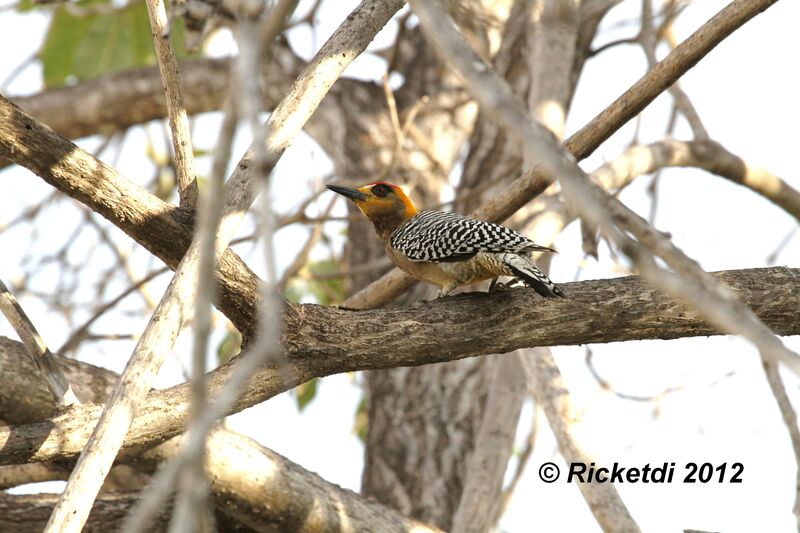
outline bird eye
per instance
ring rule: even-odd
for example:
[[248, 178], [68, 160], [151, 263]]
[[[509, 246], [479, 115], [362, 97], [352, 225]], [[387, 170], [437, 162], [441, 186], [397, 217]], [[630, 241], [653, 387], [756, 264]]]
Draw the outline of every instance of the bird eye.
[[385, 197], [391, 192], [392, 192], [390, 187], [384, 184], [376, 184], [371, 190], [374, 195], [378, 197]]

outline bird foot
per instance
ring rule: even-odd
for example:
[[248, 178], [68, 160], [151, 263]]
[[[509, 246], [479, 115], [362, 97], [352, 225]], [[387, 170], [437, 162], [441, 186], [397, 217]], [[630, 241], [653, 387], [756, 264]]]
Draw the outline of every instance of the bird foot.
[[511, 288], [520, 283], [520, 280], [513, 278], [507, 282], [504, 283], [498, 282], [498, 278], [494, 278], [490, 283], [488, 290], [488, 292], [492, 292], [510, 289]]

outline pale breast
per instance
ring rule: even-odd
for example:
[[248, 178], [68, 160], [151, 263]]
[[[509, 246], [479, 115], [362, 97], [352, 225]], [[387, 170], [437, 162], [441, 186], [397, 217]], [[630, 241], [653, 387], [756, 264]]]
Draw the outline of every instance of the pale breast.
[[454, 282], [458, 285], [466, 285], [504, 275], [513, 275], [507, 266], [495, 258], [494, 254], [481, 252], [469, 259], [463, 261], [443, 262], [411, 261], [403, 253], [386, 246], [387, 253], [393, 263], [407, 273], [416, 278], [441, 287], [447, 286]]
[[441, 267], [440, 263], [421, 261], [411, 261], [402, 253], [391, 248], [387, 241], [386, 251], [391, 261], [402, 270], [417, 279], [439, 286], [447, 286], [450, 282], [451, 278]]

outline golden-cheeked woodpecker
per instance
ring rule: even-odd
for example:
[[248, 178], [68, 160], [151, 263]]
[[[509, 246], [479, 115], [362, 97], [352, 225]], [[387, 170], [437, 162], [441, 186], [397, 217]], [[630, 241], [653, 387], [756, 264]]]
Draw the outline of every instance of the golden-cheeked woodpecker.
[[448, 212], [418, 211], [400, 187], [384, 182], [375, 182], [356, 189], [328, 184], [329, 189], [352, 200], [362, 213], [372, 222], [379, 237], [383, 239], [388, 256], [394, 264], [415, 278], [439, 286], [439, 296], [445, 296], [457, 287], [495, 278], [502, 275], [516, 277], [544, 297], [564, 297], [563, 293], [535, 264], [530, 256], [533, 251], [555, 251], [537, 244], [515, 231], [500, 225], [469, 218]]

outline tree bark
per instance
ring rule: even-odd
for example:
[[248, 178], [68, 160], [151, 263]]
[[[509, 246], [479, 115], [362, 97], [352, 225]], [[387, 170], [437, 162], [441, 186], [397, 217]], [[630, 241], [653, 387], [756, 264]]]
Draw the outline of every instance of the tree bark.
[[[0, 493], [0, 531], [20, 533], [41, 533], [57, 500], [58, 495], [45, 493], [39, 494], [13, 495]], [[120, 531], [128, 513], [139, 499], [139, 493], [135, 491], [128, 491], [109, 494], [104, 494], [97, 498], [82, 533], [105, 533], [113, 531]], [[216, 521], [219, 533], [248, 533], [257, 531], [235, 521], [221, 513], [217, 512]], [[150, 531], [159, 532], [167, 531], [172, 513], [173, 503], [171, 500], [157, 516]]]
[[[488, 293], [471, 293], [407, 306], [365, 311], [354, 311], [314, 305], [286, 305], [283, 343], [287, 362], [279, 370], [274, 364], [259, 369], [230, 412], [236, 412], [264, 401], [310, 379], [350, 371], [430, 364], [536, 346], [574, 345], [649, 339], [670, 339], [721, 334], [691, 308], [669, 298], [634, 276], [622, 278], [563, 284], [566, 300], [544, 300], [531, 289], [517, 289]], [[81, 451], [99, 413], [87, 406], [41, 423], [0, 429], [0, 443], [3, 447], [0, 464], [13, 464], [71, 458]], [[799, 269], [776, 267], [715, 273], [767, 325], [778, 335], [800, 334], [800, 323], [797, 319], [797, 302], [800, 298]], [[149, 393], [125, 441], [123, 453], [133, 453], [177, 435], [185, 428], [188, 400], [187, 384]], [[209, 374], [209, 392], [213, 395], [227, 379], [236, 358]]]

